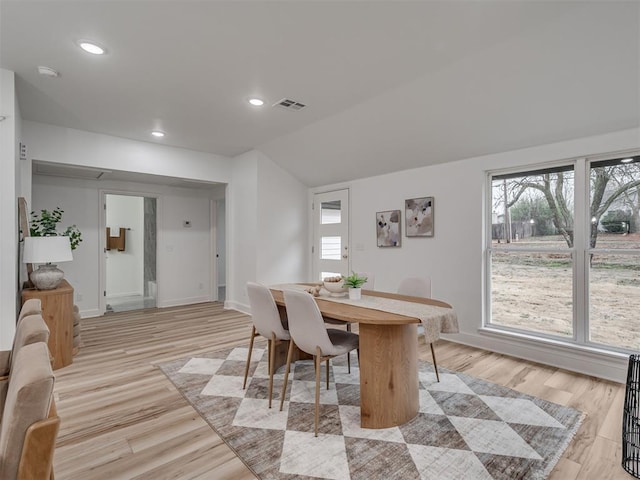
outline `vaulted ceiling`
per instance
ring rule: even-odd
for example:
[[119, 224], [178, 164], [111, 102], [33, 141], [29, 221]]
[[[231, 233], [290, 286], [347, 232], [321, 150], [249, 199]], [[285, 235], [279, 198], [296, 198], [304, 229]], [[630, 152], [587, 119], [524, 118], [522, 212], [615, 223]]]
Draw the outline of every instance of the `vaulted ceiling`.
[[[640, 126], [640, 2], [606, 1], [342, 1], [57, 1], [3, 0], [0, 4], [0, 65], [15, 72], [19, 105], [23, 119], [231, 156], [258, 148], [310, 187]], [[108, 49], [105, 56], [90, 56], [76, 46], [79, 39], [94, 40]], [[272, 105], [285, 97], [307, 105], [293, 112]], [[59, 72], [57, 79], [38, 75], [37, 66], [47, 66]], [[253, 95], [267, 102], [257, 109], [246, 102]], [[162, 140], [150, 137], [153, 128], [167, 132]]]

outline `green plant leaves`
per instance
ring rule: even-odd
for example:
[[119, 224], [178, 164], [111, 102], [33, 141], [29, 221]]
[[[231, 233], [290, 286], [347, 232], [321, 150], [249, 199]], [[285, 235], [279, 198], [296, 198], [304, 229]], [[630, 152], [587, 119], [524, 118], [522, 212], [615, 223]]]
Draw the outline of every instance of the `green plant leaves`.
[[51, 236], [68, 236], [70, 240], [71, 250], [75, 250], [82, 240], [82, 236], [80, 231], [75, 224], [67, 227], [61, 234], [57, 230], [57, 224], [61, 222], [64, 211], [58, 207], [51, 211], [43, 209], [39, 215], [34, 211], [31, 212], [30, 232], [30, 236], [36, 237]]

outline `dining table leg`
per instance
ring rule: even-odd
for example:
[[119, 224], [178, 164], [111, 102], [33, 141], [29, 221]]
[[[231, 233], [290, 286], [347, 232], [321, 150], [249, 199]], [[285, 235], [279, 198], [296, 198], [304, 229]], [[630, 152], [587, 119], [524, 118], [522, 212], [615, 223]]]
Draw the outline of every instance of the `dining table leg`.
[[361, 420], [361, 427], [376, 429], [392, 427], [404, 424], [416, 416], [419, 408], [417, 353], [417, 324], [387, 325], [359, 324]]

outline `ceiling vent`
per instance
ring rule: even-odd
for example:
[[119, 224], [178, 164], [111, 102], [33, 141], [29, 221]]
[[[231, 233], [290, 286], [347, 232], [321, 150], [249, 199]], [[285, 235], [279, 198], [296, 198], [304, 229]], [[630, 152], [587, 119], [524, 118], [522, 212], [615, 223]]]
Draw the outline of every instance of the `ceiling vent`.
[[275, 107], [280, 107], [292, 111], [297, 111], [302, 109], [306, 107], [306, 105], [302, 103], [286, 98], [285, 98], [272, 105]]

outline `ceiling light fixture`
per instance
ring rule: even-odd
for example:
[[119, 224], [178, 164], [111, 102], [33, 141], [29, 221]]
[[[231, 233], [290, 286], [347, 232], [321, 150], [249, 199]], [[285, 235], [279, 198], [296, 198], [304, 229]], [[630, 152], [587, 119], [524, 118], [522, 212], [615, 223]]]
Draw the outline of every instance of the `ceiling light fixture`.
[[634, 158], [626, 158], [621, 160], [621, 163], [630, 163], [634, 161]]
[[55, 78], [60, 76], [59, 72], [58, 72], [53, 69], [49, 67], [43, 66], [38, 66], [37, 69], [39, 74], [44, 76], [49, 77]]
[[251, 98], [247, 101], [253, 106], [257, 106], [256, 107], [262, 106], [264, 105], [264, 101], [262, 99], [253, 97], [255, 98]]
[[91, 42], [84, 40], [79, 40], [78, 44], [80, 48], [89, 53], [96, 55], [102, 55], [106, 53], [106, 49], [94, 43], [95, 42]]
[[151, 135], [158, 138], [161, 138], [165, 136], [165, 133], [159, 130], [155, 130], [151, 132]]

